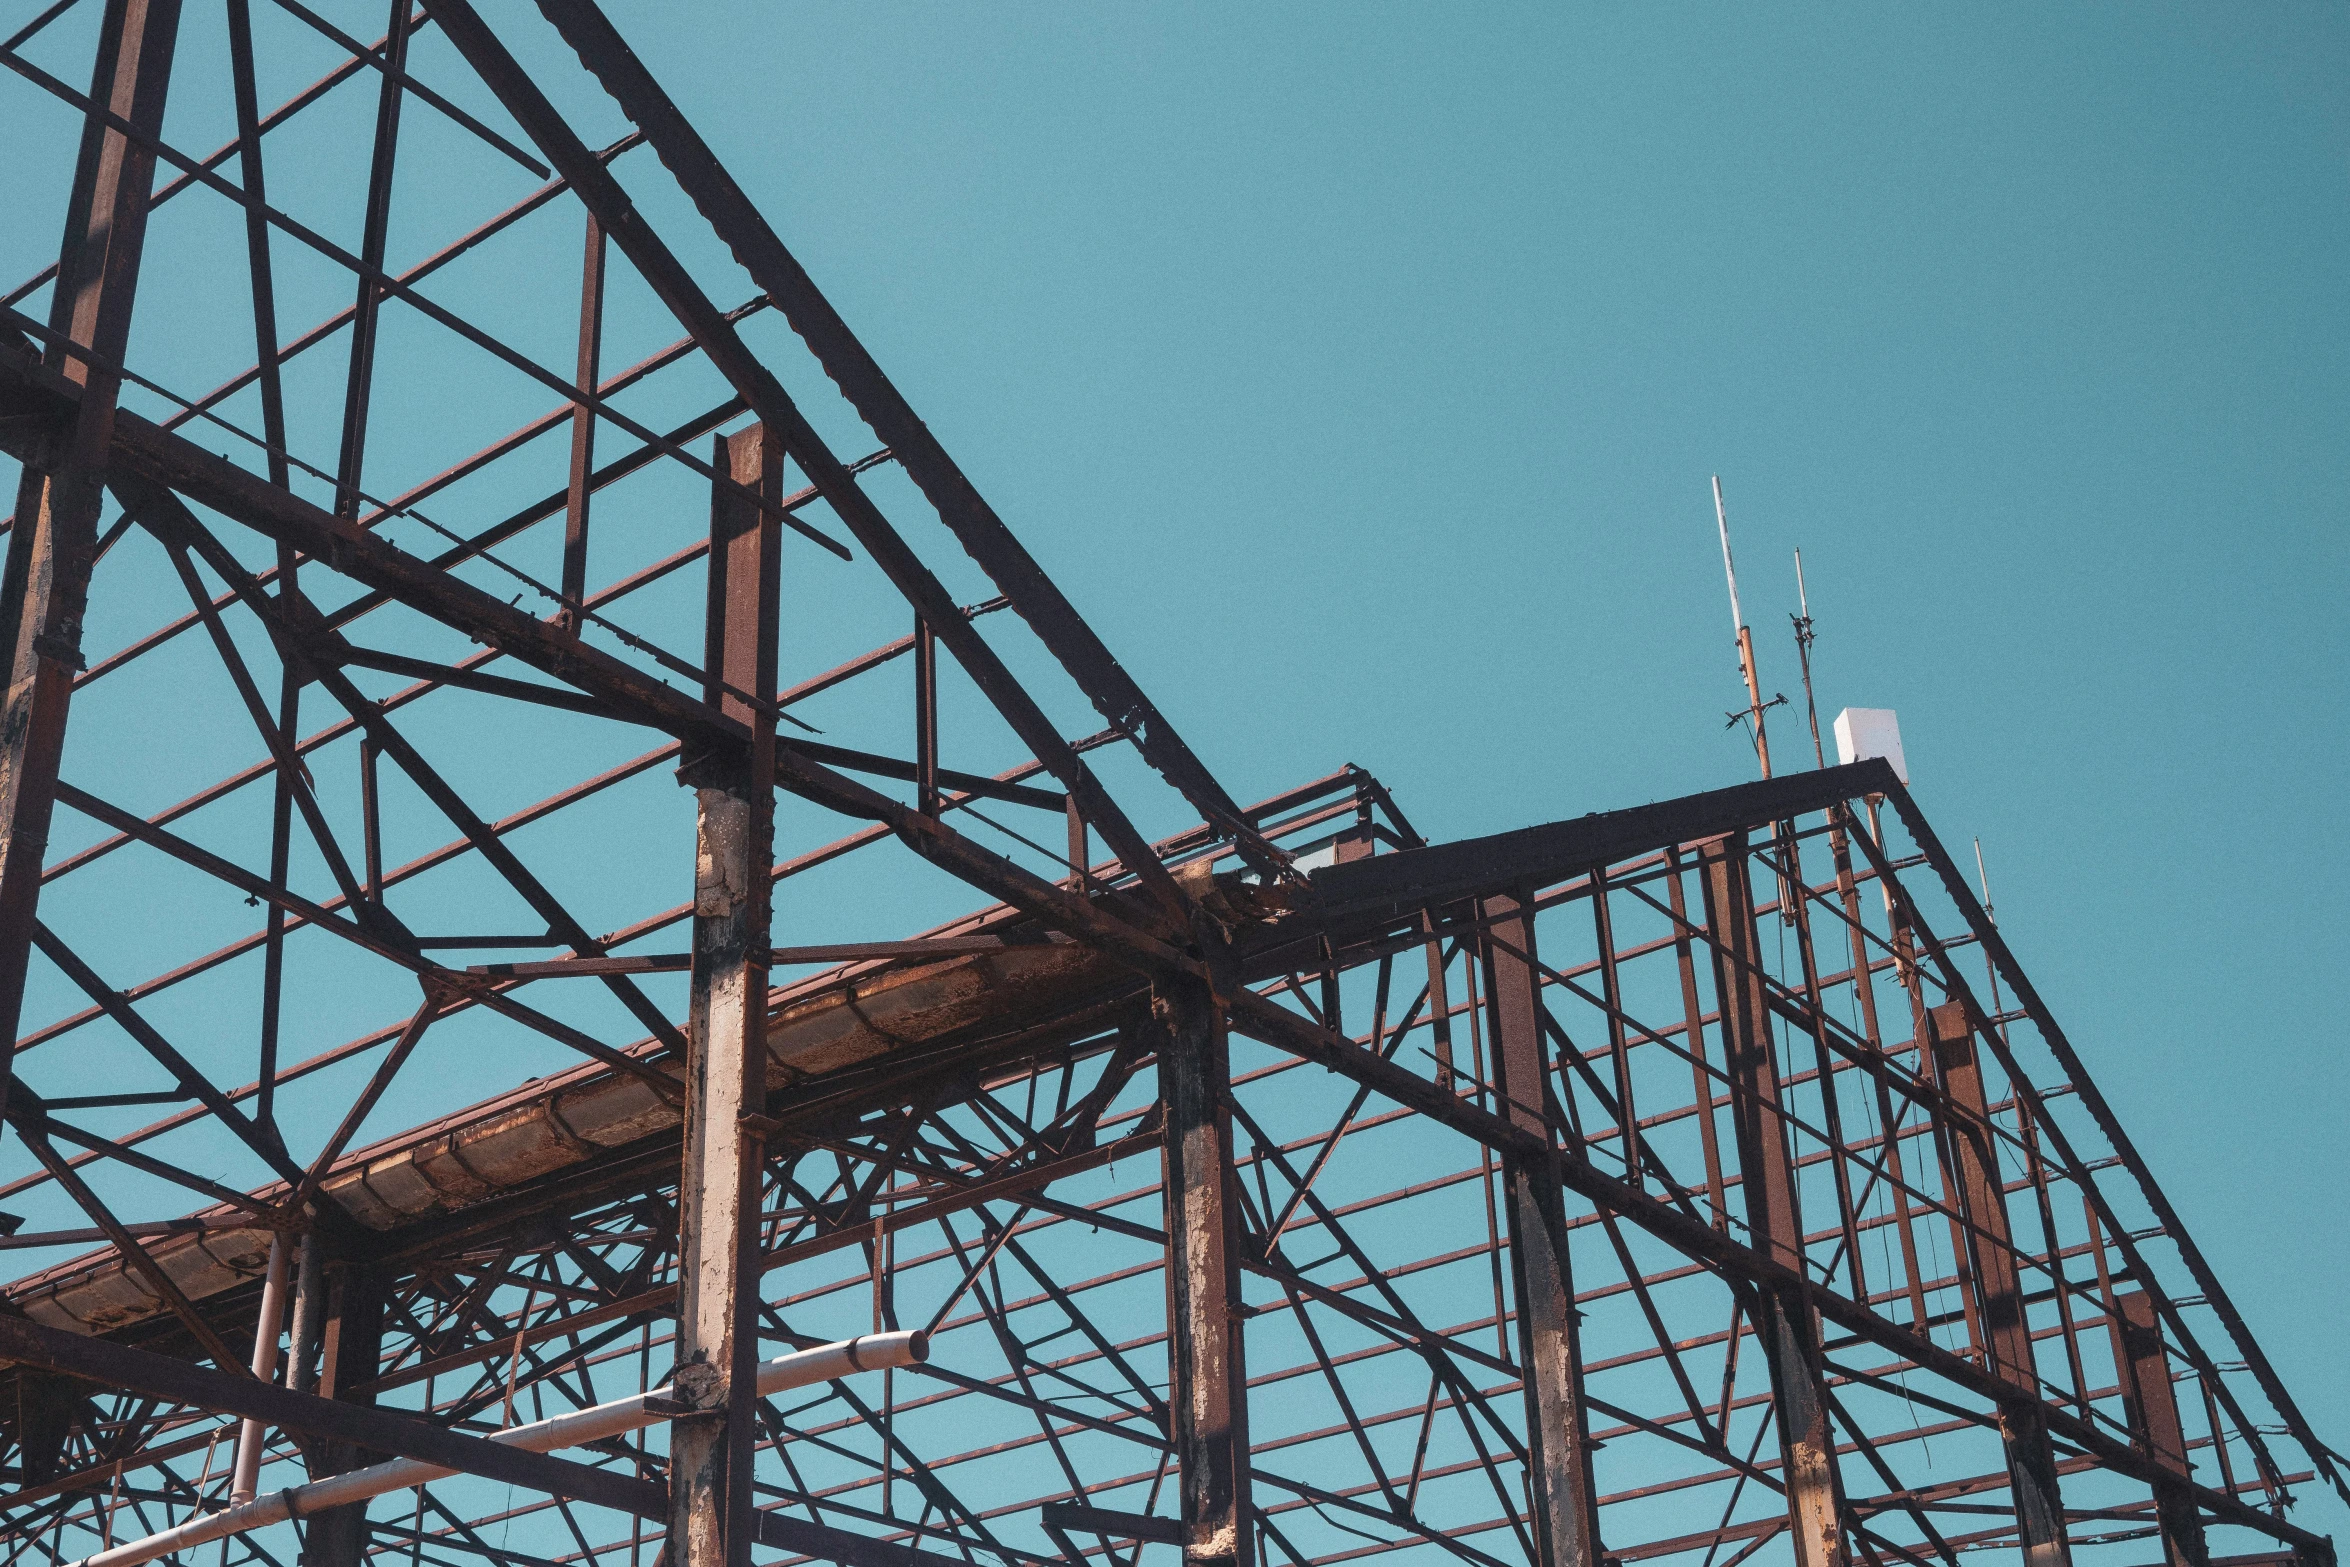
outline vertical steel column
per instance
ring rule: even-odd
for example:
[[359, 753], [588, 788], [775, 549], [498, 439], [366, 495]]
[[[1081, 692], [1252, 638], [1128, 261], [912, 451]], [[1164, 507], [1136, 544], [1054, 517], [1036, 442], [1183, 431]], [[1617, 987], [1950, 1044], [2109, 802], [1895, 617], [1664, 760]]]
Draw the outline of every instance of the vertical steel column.
[[[297, 1370], [307, 1364], [316, 1380], [303, 1389], [327, 1398], [372, 1406], [374, 1395], [350, 1391], [371, 1381], [378, 1372], [384, 1316], [384, 1276], [359, 1262], [335, 1260], [318, 1269], [304, 1268], [305, 1284], [318, 1277], [322, 1308], [320, 1331], [308, 1354], [297, 1340]], [[304, 1567], [362, 1567], [370, 1541], [365, 1500], [322, 1511], [306, 1523]], [[313, 1480], [372, 1464], [378, 1456], [347, 1442], [329, 1439], [312, 1442], [308, 1456]], [[304, 1317], [297, 1303], [297, 1322]]]
[[[250, 1371], [255, 1380], [267, 1385], [275, 1378], [284, 1323], [284, 1297], [292, 1242], [284, 1231], [272, 1235], [260, 1305], [256, 1321]], [[240, 1505], [253, 1499], [268, 1427], [264, 1421], [248, 1417], [239, 1423], [231, 1474], [230, 1505]]]
[[359, 275], [353, 316], [337, 475], [336, 515], [348, 519], [359, 516], [374, 366], [384, 290], [375, 278], [385, 263], [409, 39], [412, 27], [412, 0], [392, 0], [384, 45], [368, 187], [363, 217], [360, 258], [366, 270]]
[[1719, 1151], [1715, 1102], [1720, 1095], [1708, 1064], [1699, 994], [1683, 889], [1683, 862], [1678, 847], [1666, 850], [1670, 873], [1666, 879], [1669, 911], [1673, 922], [1676, 963], [1683, 1003], [1685, 1039], [1692, 1070], [1693, 1102], [1697, 1109], [1712, 1228], [1726, 1234], [1730, 1227], [1724, 1174]]
[[[72, 684], [83, 663], [80, 645], [104, 480], [139, 269], [156, 158], [148, 147], [91, 116], [85, 126], [82, 158], [62, 243], [52, 319], [70, 342], [89, 354], [49, 356], [82, 389], [72, 431], [49, 462], [24, 467], [0, 593], [0, 642], [9, 660], [6, 691], [0, 698], [0, 1110], [4, 1110]], [[178, 0], [110, 0], [103, 14], [91, 96], [145, 136], [160, 134], [180, 11]]]
[[2209, 1560], [2202, 1522], [2187, 1484], [2191, 1474], [2184, 1433], [2153, 1301], [2141, 1290], [2115, 1295], [2110, 1322], [2117, 1370], [2133, 1441], [2174, 1480], [2157, 1481], [2152, 1489], [2167, 1567], [2206, 1567]]
[[[1600, 1554], [1561, 1181], [1551, 1157], [1512, 1152], [1502, 1159], [1510, 1259], [1529, 1438], [1530, 1497], [1539, 1567], [1598, 1567]], [[1546, 1111], [1547, 1075], [1531, 913], [1519, 898], [1502, 894], [1482, 901], [1483, 949], [1494, 1078], [1500, 1112], [1517, 1128], [1552, 1144]]]
[[[248, 200], [245, 210], [248, 265], [256, 343], [256, 363], [270, 482], [288, 488], [290, 474], [274, 296], [274, 277], [265, 207], [268, 200], [248, 0], [228, 0], [227, 17], [240, 150], [240, 175]], [[264, 914], [264, 971], [254, 1116], [263, 1136], [282, 1149], [283, 1140], [275, 1119], [276, 1058], [283, 996], [285, 910], [273, 899]], [[272, 786], [272, 887], [283, 889], [290, 861], [294, 779], [288, 770], [279, 769]], [[302, 678], [293, 662], [281, 660], [277, 727], [282, 735], [297, 735]], [[297, 592], [298, 552], [282, 540], [277, 547], [277, 595], [281, 607], [290, 610]], [[380, 877], [369, 881], [370, 899], [380, 899]]]
[[[1760, 958], [1744, 833], [1698, 845], [1735, 1135], [1748, 1216], [1749, 1244], [1769, 1260], [1806, 1280], [1802, 1226]], [[1841, 1488], [1825, 1399], [1817, 1331], [1804, 1283], [1757, 1288], [1754, 1308], [1756, 1337], [1771, 1376], [1797, 1567], [1843, 1567], [1848, 1559]]]
[[[922, 814], [935, 818], [941, 813], [943, 801], [938, 782], [938, 703], [936, 637], [927, 620], [917, 613], [914, 632], [915, 722], [917, 807]], [[1072, 871], [1083, 872], [1084, 866], [1073, 864]]]
[[[585, 603], [588, 539], [592, 487], [595, 415], [583, 401], [573, 407], [560, 594], [564, 603], [557, 616], [558, 623], [577, 633], [581, 625], [579, 609]], [[605, 293], [606, 236], [593, 213], [586, 218], [575, 384], [581, 393], [592, 395], [600, 383], [600, 350]]]
[[1255, 1561], [1249, 1480], [1247, 1399], [1239, 1272], [1241, 1234], [1229, 1108], [1228, 1038], [1220, 1012], [1203, 981], [1164, 981], [1154, 990], [1151, 1019], [1163, 1109], [1163, 1188], [1168, 1239], [1169, 1405], [1187, 1562], [1202, 1567], [1249, 1567]]
[[1987, 1369], [2017, 1391], [2001, 1402], [2000, 1417], [2021, 1549], [2027, 1567], [2066, 1567], [2070, 1560], [2055, 1460], [2040, 1403], [2027, 1313], [1988, 1114], [1988, 1102], [1975, 1043], [1962, 1003], [1935, 1006], [1929, 1014], [1936, 1070], [1946, 1094], [1962, 1112], [1949, 1126], [1956, 1192], [1966, 1223], [1966, 1255], [1978, 1295]]
[[[746, 751], [693, 757], [679, 772], [697, 790], [698, 826], [681, 1214], [676, 1396], [687, 1408], [672, 1422], [668, 1559], [672, 1567], [746, 1567], [750, 1559], [755, 1400], [757, 1237], [762, 1147], [751, 1121], [764, 1109], [766, 980], [772, 839], [778, 547], [778, 517], [729, 487], [713, 486], [705, 698], [723, 713], [749, 724], [754, 737]], [[772, 505], [781, 497], [782, 453], [762, 427], [718, 438], [715, 467]]]

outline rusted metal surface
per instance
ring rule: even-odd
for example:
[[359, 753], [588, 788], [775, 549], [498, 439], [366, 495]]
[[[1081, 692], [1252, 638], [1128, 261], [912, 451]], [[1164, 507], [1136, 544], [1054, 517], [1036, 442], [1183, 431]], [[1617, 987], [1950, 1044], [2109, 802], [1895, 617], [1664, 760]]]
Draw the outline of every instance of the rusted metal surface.
[[[0, 1318], [0, 1524], [8, 1562], [64, 1564], [223, 1506], [244, 1474], [263, 1495], [401, 1453], [457, 1472], [416, 1489], [234, 1537], [223, 1567], [632, 1566], [836, 1560], [862, 1567], [1334, 1563], [1396, 1552], [1486, 1566], [1951, 1564], [1982, 1551], [2095, 1567], [2332, 1557], [2289, 1510], [2297, 1489], [2344, 1482], [2086, 1068], [1925, 820], [1882, 762], [1797, 773], [1457, 843], [1427, 844], [1376, 779], [1351, 766], [1246, 807], [1200, 761], [919, 418], [610, 24], [581, 0], [543, 4], [579, 65], [524, 70], [502, 13], [399, 3], [372, 44], [293, 4], [186, 19], [228, 69], [196, 81], [158, 0], [80, 0], [99, 24], [88, 92], [49, 69], [54, 6], [0, 51], [19, 103], [81, 132], [34, 253], [3, 231], [0, 447], [23, 470], [11, 532], [0, 966], [22, 996], [0, 1177], [24, 1265]], [[170, 262], [233, 303], [233, 352], [126, 333], [145, 213], [209, 202], [218, 243], [175, 232]], [[745, 1390], [748, 1357], [896, 1326], [932, 1334], [929, 1363], [764, 1401]], [[670, 1402], [575, 1463], [497, 1448], [480, 1434], [608, 1401], [615, 1390]], [[352, 147], [349, 249], [288, 177], [333, 131]], [[431, 156], [454, 239], [406, 255], [400, 193]], [[649, 295], [672, 318], [616, 373], [608, 334]], [[169, 101], [236, 131], [203, 157], [163, 135]], [[638, 129], [597, 150], [568, 115], [604, 94]], [[296, 315], [294, 258], [333, 277], [327, 313]], [[86, 594], [120, 644], [64, 656]], [[711, 238], [762, 292], [724, 304]], [[975, 564], [1003, 598], [959, 605], [945, 585]], [[267, 101], [298, 33], [310, 87]], [[882, 445], [849, 462], [817, 433], [863, 427]]]
[[1207, 986], [1175, 980], [1154, 990], [1146, 1041], [1158, 1058], [1159, 1097], [1163, 1116], [1169, 1391], [1166, 1429], [1178, 1472], [1180, 1534], [1185, 1560], [1206, 1567], [1252, 1567], [1256, 1559], [1255, 1522], [1248, 1509], [1248, 1401], [1239, 1259], [1244, 1230], [1233, 1162], [1228, 1038]]
[[1590, 1438], [1560, 1185], [1549, 1148], [1551, 1064], [1541, 1028], [1540, 983], [1533, 922], [1519, 899], [1506, 893], [1484, 899], [1480, 911], [1486, 928], [1483, 954], [1495, 1088], [1510, 1124], [1545, 1145], [1539, 1153], [1523, 1148], [1503, 1154], [1501, 1169], [1513, 1290], [1517, 1302], [1517, 1352], [1525, 1394], [1531, 1535], [1535, 1560], [1561, 1567], [1592, 1567], [1599, 1555], [1591, 1471]]
[[[1848, 1558], [1848, 1513], [1828, 1409], [1818, 1332], [1808, 1288], [1804, 1226], [1788, 1122], [1790, 1102], [1776, 1057], [1774, 1021], [1759, 941], [1745, 834], [1700, 845], [1705, 907], [1720, 1008], [1728, 1094], [1750, 1239], [1766, 1259], [1795, 1277], [1793, 1283], [1763, 1282], [1748, 1301], [1758, 1350], [1767, 1363], [1793, 1556], [1798, 1567], [1842, 1567]], [[1857, 1266], [1857, 1256], [1847, 1253], [1847, 1268]]]
[[2059, 1567], [2071, 1558], [2053, 1452], [2037, 1403], [2040, 1391], [2029, 1318], [2007, 1210], [1996, 1129], [1992, 1123], [1974, 1038], [1962, 1004], [1945, 1003], [1928, 1014], [1935, 1071], [1956, 1112], [1946, 1122], [1946, 1146], [1957, 1197], [1958, 1237], [1974, 1280], [1975, 1351], [1994, 1374], [2014, 1386], [2018, 1394], [2001, 1405], [2001, 1422], [2022, 1550], [2030, 1567]]

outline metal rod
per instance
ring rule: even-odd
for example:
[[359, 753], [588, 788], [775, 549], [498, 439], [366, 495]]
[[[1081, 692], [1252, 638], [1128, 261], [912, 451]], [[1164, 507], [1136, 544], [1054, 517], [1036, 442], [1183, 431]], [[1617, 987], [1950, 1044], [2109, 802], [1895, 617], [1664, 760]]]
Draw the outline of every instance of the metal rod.
[[[83, 1558], [70, 1567], [131, 1567], [215, 1540], [449, 1477], [459, 1471], [411, 1459], [397, 1459], [253, 1499], [249, 1491], [229, 1508]], [[867, 1371], [918, 1364], [928, 1359], [928, 1335], [916, 1330], [857, 1337], [758, 1364], [756, 1390], [763, 1396]], [[664, 1387], [492, 1434], [488, 1441], [541, 1453], [608, 1439], [672, 1417], [678, 1390]]]
[[[269, 1382], [276, 1372], [288, 1266], [288, 1237], [283, 1230], [272, 1235], [259, 1314], [255, 1330], [250, 1370], [257, 1381]], [[232, 1471], [231, 1506], [253, 1501], [267, 1431], [262, 1421], [249, 1418], [240, 1422]]]

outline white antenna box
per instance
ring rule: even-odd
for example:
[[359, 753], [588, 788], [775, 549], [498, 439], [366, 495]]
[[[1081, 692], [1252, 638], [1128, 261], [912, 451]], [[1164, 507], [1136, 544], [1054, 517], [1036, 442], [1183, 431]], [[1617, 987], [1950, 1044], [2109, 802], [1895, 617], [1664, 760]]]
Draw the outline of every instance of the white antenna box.
[[1845, 764], [1868, 758], [1880, 757], [1889, 762], [1898, 780], [1906, 787], [1910, 783], [1895, 711], [1888, 709], [1847, 708], [1838, 713], [1833, 725], [1839, 762]]

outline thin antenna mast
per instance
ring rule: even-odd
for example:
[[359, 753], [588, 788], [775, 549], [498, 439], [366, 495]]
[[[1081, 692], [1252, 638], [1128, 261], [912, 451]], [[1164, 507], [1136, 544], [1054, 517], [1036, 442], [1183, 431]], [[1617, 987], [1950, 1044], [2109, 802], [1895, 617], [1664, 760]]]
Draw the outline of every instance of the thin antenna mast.
[[1824, 770], [1824, 755], [1817, 718], [1809, 659], [1809, 649], [1814, 639], [1813, 623], [1808, 611], [1808, 601], [1800, 550], [1796, 548], [1794, 554], [1799, 593], [1799, 613], [1792, 617], [1806, 700], [1807, 713], [1815, 754], [1815, 765]]
[[1764, 718], [1765, 706], [1759, 694], [1759, 682], [1751, 635], [1740, 610], [1725, 509], [1719, 477], [1714, 475], [1712, 484], [1731, 608], [1743, 676], [1751, 702], [1744, 715], [1733, 715], [1733, 722], [1740, 716], [1747, 718], [1753, 725], [1753, 738], [1761, 774], [1765, 778], [1772, 776]]
[[[2005, 1006], [2001, 991], [1999, 972], [1989, 947], [1985, 945], [1983, 954], [1994, 1022], [2003, 1043], [2007, 1037], [2007, 1026], [2004, 1020]], [[1973, 846], [1978, 868], [1978, 880], [1986, 921], [1996, 930], [1996, 918], [1988, 883], [1980, 837], [1976, 834], [1973, 838]]]

